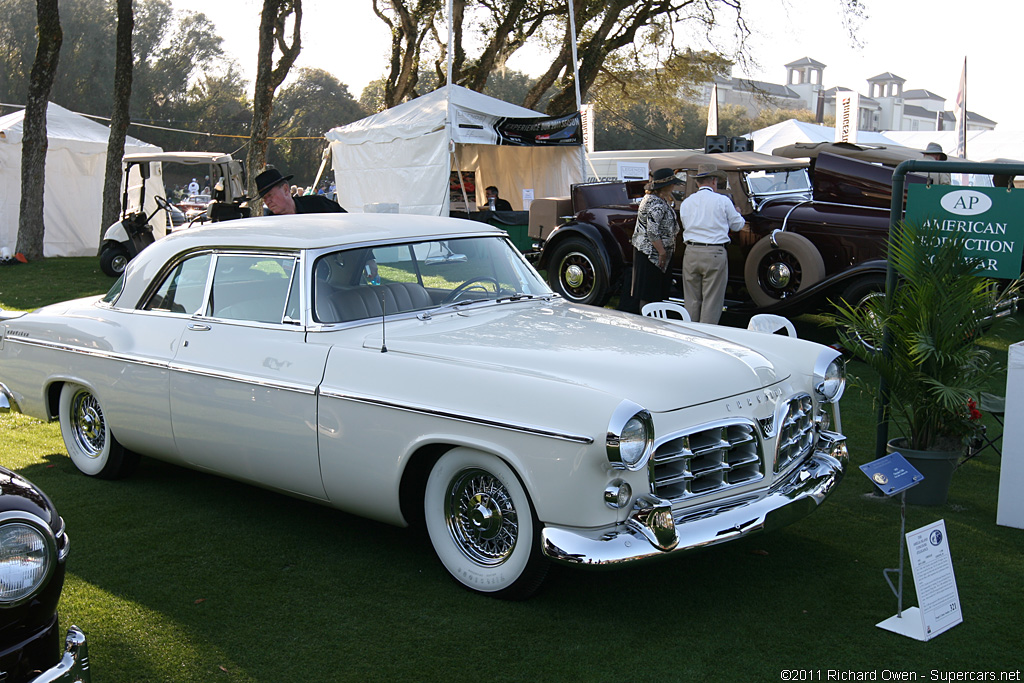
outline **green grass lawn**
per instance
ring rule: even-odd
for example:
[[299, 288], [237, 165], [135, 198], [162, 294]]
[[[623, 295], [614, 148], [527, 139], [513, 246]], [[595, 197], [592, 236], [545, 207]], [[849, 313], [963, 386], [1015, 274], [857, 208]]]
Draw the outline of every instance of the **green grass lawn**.
[[[66, 522], [72, 544], [60, 623], [80, 625], [89, 638], [93, 678], [96, 683], [150, 681], [653, 681], [780, 681], [782, 669], [801, 670], [828, 681], [830, 672], [910, 672], [920, 680], [952, 680], [944, 672], [1016, 672], [1022, 668], [1020, 617], [1024, 610], [1024, 532], [995, 525], [999, 458], [988, 450], [957, 471], [946, 507], [908, 509], [907, 530], [945, 519], [965, 622], [925, 644], [874, 627], [897, 610], [881, 570], [896, 566], [900, 511], [897, 502], [877, 497], [857, 466], [874, 458], [874, 414], [870, 392], [851, 389], [843, 400], [842, 414], [853, 463], [833, 497], [816, 513], [790, 527], [677, 559], [607, 573], [554, 568], [540, 594], [526, 603], [506, 603], [468, 593], [449, 580], [423, 536], [227, 480], [145, 459], [134, 476], [114, 483], [80, 476], [67, 457], [57, 426], [17, 415], [0, 415], [0, 461], [36, 482], [53, 499]], [[112, 281], [99, 273], [95, 259], [54, 259], [0, 270], [0, 307], [28, 309], [57, 300], [106, 291]], [[834, 333], [809, 316], [797, 321], [800, 335], [828, 342]], [[1022, 335], [1020, 329], [986, 341], [999, 353]], [[850, 372], [872, 385], [862, 364], [850, 363]], [[904, 606], [917, 605], [909, 572]]]

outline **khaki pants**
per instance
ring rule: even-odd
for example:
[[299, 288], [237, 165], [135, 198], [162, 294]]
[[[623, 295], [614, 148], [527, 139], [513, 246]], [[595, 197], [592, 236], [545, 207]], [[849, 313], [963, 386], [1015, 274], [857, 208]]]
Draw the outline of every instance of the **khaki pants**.
[[728, 260], [725, 245], [707, 247], [687, 244], [683, 260], [683, 283], [684, 305], [693, 322], [717, 324], [721, 316], [724, 303], [728, 274]]

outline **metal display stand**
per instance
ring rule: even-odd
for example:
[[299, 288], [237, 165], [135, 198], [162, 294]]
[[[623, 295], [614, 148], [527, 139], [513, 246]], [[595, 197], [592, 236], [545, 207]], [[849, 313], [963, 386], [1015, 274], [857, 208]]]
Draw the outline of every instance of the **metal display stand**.
[[[912, 607], [907, 610], [905, 617], [903, 610], [903, 592], [904, 562], [906, 546], [906, 488], [900, 492], [901, 506], [901, 519], [899, 541], [899, 561], [898, 568], [891, 568], [883, 569], [883, 576], [897, 599], [897, 614], [877, 624], [878, 627], [919, 640], [925, 640], [921, 618], [918, 607]], [[890, 575], [895, 573], [898, 577], [896, 586], [893, 585]]]
[[[925, 640], [918, 607], [912, 607], [903, 612], [903, 594], [906, 541], [906, 491], [924, 480], [924, 477], [897, 452], [861, 466], [861, 470], [867, 475], [884, 496], [889, 497], [899, 494], [901, 500], [899, 542], [899, 563], [897, 568], [883, 568], [883, 577], [897, 599], [897, 614], [877, 624], [881, 628], [921, 640]], [[894, 585], [891, 575], [896, 575], [896, 584]]]

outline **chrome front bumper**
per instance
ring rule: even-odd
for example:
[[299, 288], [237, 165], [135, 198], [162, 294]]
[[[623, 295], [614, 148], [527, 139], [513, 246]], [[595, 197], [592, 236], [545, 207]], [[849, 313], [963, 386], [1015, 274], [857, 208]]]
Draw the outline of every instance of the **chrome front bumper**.
[[66, 638], [64, 655], [59, 663], [47, 671], [32, 679], [29, 683], [56, 683], [60, 682], [75, 683], [90, 683], [91, 677], [86, 639], [84, 633], [77, 627], [73, 625], [69, 627]]
[[569, 564], [596, 567], [611, 567], [624, 563], [658, 558], [723, 543], [757, 532], [787, 525], [811, 513], [820, 505], [842, 478], [848, 459], [845, 436], [832, 432], [823, 432], [809, 457], [770, 489], [750, 496], [717, 501], [709, 506], [691, 507], [673, 511], [671, 503], [652, 495], [639, 496], [628, 521], [610, 529], [586, 530], [549, 526], [542, 531], [542, 552], [553, 560]]
[[2, 383], [0, 383], [0, 413], [13, 412], [20, 412], [20, 408], [12, 392]]

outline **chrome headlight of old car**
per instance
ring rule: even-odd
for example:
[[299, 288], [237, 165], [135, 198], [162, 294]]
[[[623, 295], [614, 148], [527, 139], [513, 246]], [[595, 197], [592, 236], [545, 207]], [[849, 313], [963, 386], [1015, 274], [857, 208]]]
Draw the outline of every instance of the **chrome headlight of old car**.
[[827, 349], [821, 353], [816, 363], [814, 373], [814, 387], [819, 396], [824, 400], [831, 403], [835, 403], [839, 401], [845, 389], [846, 379], [845, 363], [840, 354], [832, 349]]
[[19, 512], [0, 513], [0, 607], [12, 607], [30, 600], [46, 585], [57, 561], [56, 541], [48, 526], [33, 516]]
[[631, 401], [624, 400], [614, 412], [609, 423], [606, 441], [606, 447], [609, 460], [615, 467], [635, 471], [642, 469], [647, 463], [651, 453], [654, 436], [653, 421], [649, 412]]

